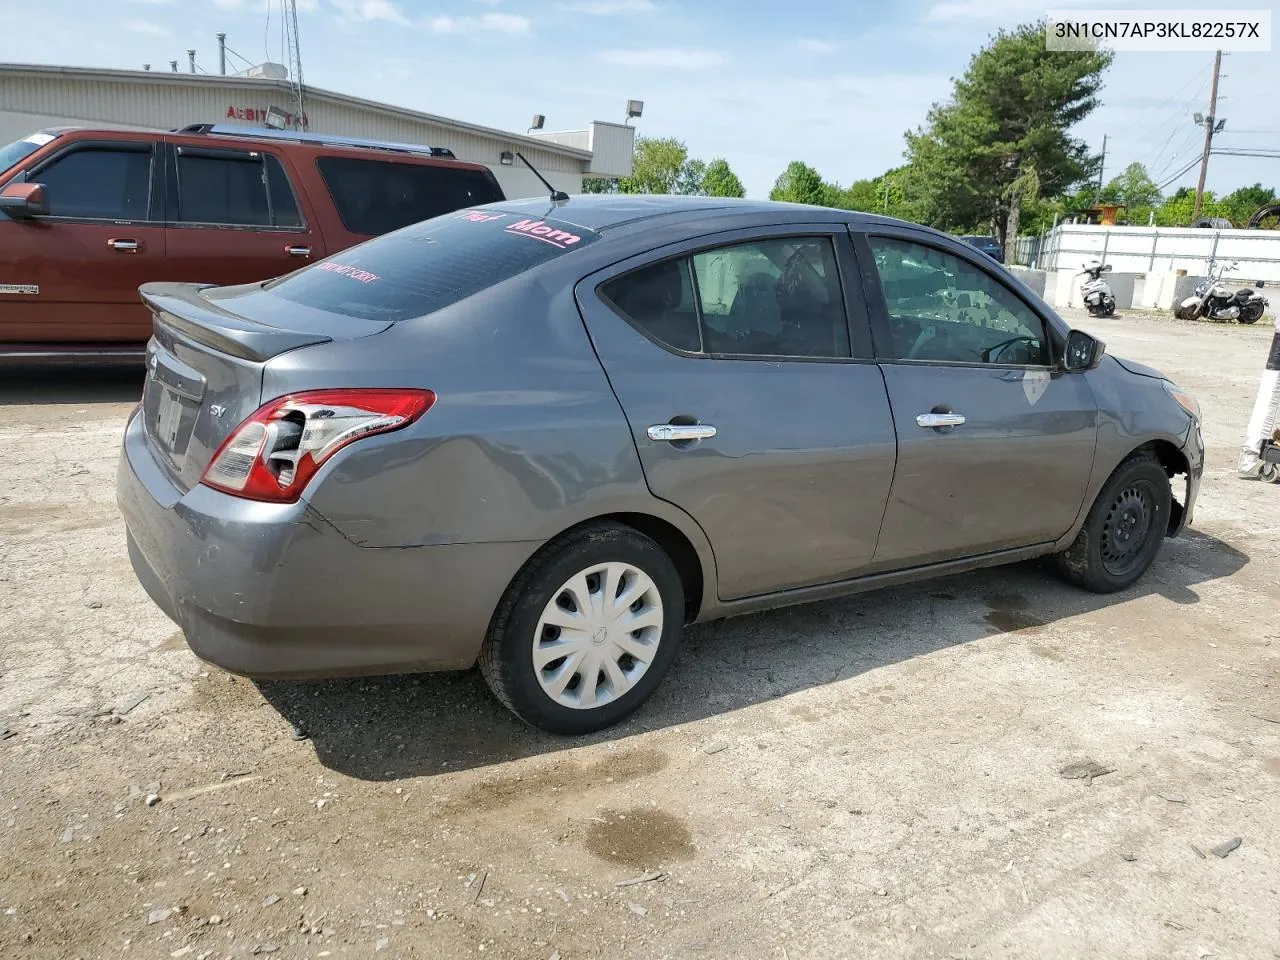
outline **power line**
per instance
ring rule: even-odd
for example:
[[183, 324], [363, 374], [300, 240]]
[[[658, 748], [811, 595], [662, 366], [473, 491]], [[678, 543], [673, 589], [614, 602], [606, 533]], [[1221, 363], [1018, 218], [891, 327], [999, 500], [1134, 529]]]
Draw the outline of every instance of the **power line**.
[[1158, 189], [1162, 191], [1171, 185], [1187, 173], [1191, 171], [1200, 161], [1201, 157], [1196, 157], [1180, 170], [1176, 173], [1158, 185]]
[[1200, 139], [1200, 135], [1198, 130], [1192, 129], [1161, 167], [1153, 176], [1160, 177], [1177, 162], [1180, 157]]
[[1261, 149], [1239, 148], [1217, 148], [1210, 151], [1214, 155], [1253, 157], [1274, 158], [1280, 158], [1280, 149], [1273, 150]]
[[1193, 96], [1179, 104], [1176, 108], [1174, 114], [1169, 116], [1168, 123], [1170, 130], [1170, 134], [1151, 160], [1147, 165], [1152, 167], [1162, 159], [1164, 151], [1169, 143], [1177, 133], [1194, 103], [1202, 98], [1207, 91], [1208, 82], [1207, 81], [1198, 88]]

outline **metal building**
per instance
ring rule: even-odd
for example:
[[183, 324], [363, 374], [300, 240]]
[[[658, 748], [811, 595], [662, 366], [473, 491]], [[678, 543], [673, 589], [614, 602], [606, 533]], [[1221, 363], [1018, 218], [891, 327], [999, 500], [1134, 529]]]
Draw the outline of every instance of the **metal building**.
[[[0, 146], [46, 127], [72, 125], [173, 130], [196, 122], [266, 127], [269, 107], [285, 114], [286, 122], [295, 122], [295, 91], [278, 65], [264, 65], [258, 76], [232, 76], [33, 65], [0, 64]], [[518, 150], [559, 189], [577, 194], [584, 178], [630, 175], [635, 128], [620, 123], [592, 122], [584, 130], [517, 134], [306, 86], [304, 128], [316, 132], [445, 147], [461, 159], [489, 165], [508, 197], [536, 196], [546, 192], [537, 179], [513, 157]]]

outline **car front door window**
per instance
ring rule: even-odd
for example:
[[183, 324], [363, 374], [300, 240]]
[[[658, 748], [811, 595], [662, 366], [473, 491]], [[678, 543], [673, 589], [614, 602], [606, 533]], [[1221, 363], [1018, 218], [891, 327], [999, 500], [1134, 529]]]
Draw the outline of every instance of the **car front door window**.
[[124, 221], [143, 221], [148, 220], [152, 150], [149, 145], [139, 149], [103, 147], [79, 149], [59, 157], [35, 174], [31, 179], [45, 185], [51, 216], [82, 219]]
[[880, 359], [1031, 366], [1048, 365], [1048, 342], [1042, 320], [994, 276], [965, 260], [940, 249], [903, 240], [872, 236], [868, 238], [884, 297], [888, 318], [888, 343], [877, 343]]

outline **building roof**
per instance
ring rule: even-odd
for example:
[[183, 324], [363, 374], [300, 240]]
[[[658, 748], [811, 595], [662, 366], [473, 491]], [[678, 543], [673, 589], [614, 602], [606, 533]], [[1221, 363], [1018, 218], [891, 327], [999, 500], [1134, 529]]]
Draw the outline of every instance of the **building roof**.
[[[239, 75], [192, 74], [169, 71], [151, 71], [43, 65], [0, 63], [0, 76], [44, 76], [63, 77], [89, 81], [167, 85], [224, 85], [229, 89], [269, 90], [292, 95], [293, 87], [289, 81]], [[580, 160], [591, 160], [591, 151], [564, 145], [548, 139], [538, 138], [347, 95], [305, 84], [306, 97], [344, 105], [396, 118], [436, 125], [469, 134], [487, 137]]]

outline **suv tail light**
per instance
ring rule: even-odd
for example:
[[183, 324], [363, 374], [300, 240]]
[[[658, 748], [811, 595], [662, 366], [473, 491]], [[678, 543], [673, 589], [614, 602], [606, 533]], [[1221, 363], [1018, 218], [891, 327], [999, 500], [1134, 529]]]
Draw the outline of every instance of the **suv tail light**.
[[411, 389], [333, 389], [293, 394], [270, 401], [241, 423], [221, 445], [200, 479], [203, 484], [239, 497], [270, 502], [294, 502], [321, 466], [340, 449], [362, 438], [403, 428], [422, 416], [437, 399], [432, 391]]

